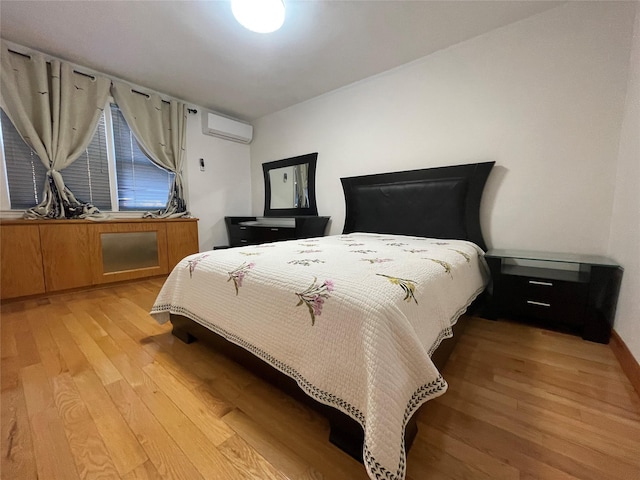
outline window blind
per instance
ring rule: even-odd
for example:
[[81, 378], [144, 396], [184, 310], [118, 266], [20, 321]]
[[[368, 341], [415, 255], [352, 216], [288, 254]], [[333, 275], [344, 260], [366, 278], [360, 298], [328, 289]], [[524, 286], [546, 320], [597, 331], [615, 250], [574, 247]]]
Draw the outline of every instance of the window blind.
[[111, 108], [115, 153], [115, 158], [117, 177], [119, 206], [119, 210], [149, 210], [165, 208], [174, 174], [157, 166], [141, 151], [135, 138], [117, 105], [111, 103]]
[[[33, 207], [43, 200], [42, 195], [47, 169], [42, 163], [38, 155], [24, 142], [4, 111], [0, 110], [0, 119], [10, 200], [12, 209], [25, 209]], [[66, 185], [74, 194], [79, 201], [88, 202], [103, 210], [111, 210], [111, 204], [104, 114], [102, 115], [91, 142], [83, 154], [68, 167], [61, 172]]]

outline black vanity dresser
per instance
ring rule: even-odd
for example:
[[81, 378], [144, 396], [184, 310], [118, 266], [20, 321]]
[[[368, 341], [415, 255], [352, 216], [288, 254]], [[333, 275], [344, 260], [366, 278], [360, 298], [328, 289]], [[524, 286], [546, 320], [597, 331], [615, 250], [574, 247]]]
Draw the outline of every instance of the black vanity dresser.
[[323, 236], [330, 217], [318, 216], [315, 194], [315, 177], [317, 158], [317, 152], [281, 160], [263, 163], [263, 168], [265, 191], [264, 217], [234, 216], [224, 217], [229, 239], [229, 246], [233, 247], [271, 242], [276, 241], [309, 238]]
[[309, 238], [323, 236], [330, 217], [322, 216], [296, 216], [292, 217], [224, 217], [229, 237], [229, 245], [233, 247], [271, 242], [276, 241]]
[[526, 318], [581, 335], [584, 339], [600, 343], [609, 343], [623, 270], [617, 263], [608, 258], [600, 256], [511, 250], [490, 250], [484, 255], [492, 274], [493, 294], [488, 317]]

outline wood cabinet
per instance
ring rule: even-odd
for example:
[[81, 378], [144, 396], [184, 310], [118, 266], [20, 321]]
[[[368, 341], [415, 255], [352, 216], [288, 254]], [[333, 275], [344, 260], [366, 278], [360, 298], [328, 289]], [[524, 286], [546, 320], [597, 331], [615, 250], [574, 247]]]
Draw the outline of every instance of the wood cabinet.
[[39, 224], [42, 261], [46, 288], [47, 292], [76, 288], [92, 284], [92, 265], [91, 256], [92, 252], [89, 234], [89, 224], [83, 223], [75, 223], [71, 224]]
[[296, 216], [292, 217], [224, 217], [229, 237], [229, 245], [233, 247], [271, 242], [276, 241], [309, 238], [323, 236], [330, 217], [322, 216]]
[[189, 255], [198, 252], [199, 246], [197, 221], [191, 222], [165, 222], [167, 242], [168, 268], [170, 272], [180, 260]]
[[113, 282], [166, 274], [185, 256], [198, 252], [197, 219], [132, 219], [96, 222], [85, 220], [8, 220], [0, 222], [1, 272], [0, 296], [2, 300], [103, 284]]
[[0, 292], [1, 298], [11, 298], [26, 295], [40, 294], [45, 292], [45, 283], [43, 273], [43, 264], [41, 252], [40, 234], [38, 225], [25, 223], [16, 225], [2, 225], [0, 232], [0, 249], [1, 263]]
[[493, 286], [493, 293], [489, 316], [521, 317], [563, 328], [581, 335], [584, 339], [601, 343], [609, 342], [622, 275], [622, 268], [610, 259], [599, 256], [518, 251], [514, 250], [489, 250], [485, 256], [491, 271]]

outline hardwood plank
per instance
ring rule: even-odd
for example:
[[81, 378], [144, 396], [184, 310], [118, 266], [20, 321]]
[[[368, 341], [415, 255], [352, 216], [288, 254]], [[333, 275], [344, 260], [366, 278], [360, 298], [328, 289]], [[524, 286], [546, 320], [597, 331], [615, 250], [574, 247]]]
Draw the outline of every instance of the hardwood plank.
[[[216, 443], [212, 442], [205, 433], [206, 428], [201, 429], [199, 425], [190, 420], [162, 391], [156, 389], [154, 383], [150, 381], [142, 385], [138, 385], [134, 390], [145, 405], [167, 432], [198, 471], [206, 478], [214, 471], [218, 479], [238, 480], [246, 477], [237, 468], [237, 464], [227, 462], [221, 451], [215, 447]], [[174, 400], [178, 405], [183, 402], [179, 397]]]
[[19, 320], [11, 317], [15, 316], [6, 315], [3, 311], [2, 320], [0, 324], [0, 357], [3, 359], [12, 357], [16, 357], [18, 353], [15, 335], [15, 330], [16, 324]]
[[[259, 381], [244, 389], [242, 394], [236, 401], [236, 405], [253, 421], [276, 436], [285, 446], [294, 451], [315, 469], [320, 472], [328, 479], [364, 479], [368, 478], [363, 466], [333, 445], [328, 442], [329, 429], [327, 421], [302, 404], [263, 382]], [[326, 463], [326, 458], [332, 458], [330, 465]]]
[[143, 464], [122, 477], [122, 480], [165, 480], [160, 475], [155, 467], [152, 462], [149, 460]]
[[64, 324], [61, 317], [57, 317], [48, 322], [48, 327], [51, 335], [60, 352], [68, 371], [72, 376], [80, 373], [90, 367], [86, 358], [76, 343]]
[[55, 408], [52, 407], [30, 416], [38, 478], [48, 478], [55, 479], [60, 478], [72, 480], [80, 478], [75, 466], [75, 462], [66, 437], [63, 424], [59, 417]]
[[240, 437], [238, 435], [234, 435], [219, 447], [220, 452], [228, 458], [231, 464], [235, 465], [244, 473], [243, 477], [248, 479], [255, 478], [270, 480], [287, 480], [287, 477], [272, 466]]
[[133, 390], [124, 380], [119, 380], [106, 387], [121, 414], [125, 417], [128, 424], [135, 433], [146, 453], [161, 476], [177, 480], [195, 480], [204, 478], [188, 459], [175, 442], [166, 432], [153, 415], [146, 407]]
[[51, 320], [44, 315], [44, 319], [41, 311], [36, 314], [36, 312], [31, 312], [27, 313], [28, 323], [31, 331], [40, 357], [46, 372], [49, 377], [54, 377], [68, 370], [60, 351], [48, 327]]
[[310, 466], [305, 472], [295, 478], [295, 480], [325, 480], [325, 477], [319, 472]]
[[[235, 409], [224, 416], [224, 421], [228, 425], [246, 442], [267, 461], [289, 478], [300, 478], [309, 473], [309, 469], [308, 465], [296, 452], [285, 445], [275, 436], [255, 422], [239, 409]], [[317, 472], [313, 474], [321, 475]]]
[[8, 478], [27, 480], [37, 480], [37, 473], [35, 457], [32, 441], [29, 421], [23, 391], [21, 386], [2, 392], [0, 401], [1, 409], [0, 423], [1, 441], [1, 453], [0, 471]]
[[155, 362], [143, 368], [144, 373], [148, 375], [153, 381], [167, 396], [176, 400], [176, 404], [180, 410], [198, 426], [212, 443], [217, 446], [233, 435], [233, 431], [221, 420], [217, 418], [204, 408], [198, 398], [188, 389], [183, 386], [172, 374], [157, 363]]
[[17, 328], [15, 333], [18, 358], [19, 367], [24, 367], [40, 363], [41, 361], [35, 341], [25, 318], [23, 323]]
[[[567, 461], [576, 469], [578, 464], [584, 466], [581, 470], [581, 475], [591, 475], [584, 478], [603, 479], [609, 478], [616, 479], [617, 475], [612, 476], [610, 472], [624, 473], [628, 479], [639, 471], [637, 466], [631, 465], [625, 455], [618, 454], [613, 458], [608, 452], [613, 447], [604, 441], [598, 443], [601, 448], [607, 450], [607, 453], [595, 450], [591, 448], [592, 441], [580, 444], [581, 435], [574, 432], [569, 432], [557, 426], [550, 422], [546, 422], [538, 418], [521, 418], [525, 415], [519, 410], [517, 414], [512, 416], [497, 406], [476, 402], [457, 396], [455, 392], [448, 392], [446, 402], [435, 399], [431, 403], [446, 403], [447, 408], [453, 408], [459, 413], [465, 413], [519, 437], [538, 447], [555, 452], [562, 452], [563, 459], [557, 465], [564, 465]], [[564, 434], [570, 434], [572, 438], [566, 439]]]
[[108, 335], [100, 339], [96, 339], [97, 344], [104, 340], [106, 342], [112, 342], [125, 352], [137, 366], [142, 367], [153, 361], [153, 357], [148, 354], [142, 347], [142, 345], [134, 340], [115, 323], [105, 316], [103, 312], [99, 311], [90, 313], [92, 317]]
[[[419, 438], [410, 453], [411, 459], [411, 463], [408, 467], [408, 475], [417, 478], [445, 478], [449, 479], [470, 478], [481, 480], [496, 480], [502, 478], [506, 479], [514, 477], [502, 477], [490, 475], [484, 472], [471, 462], [467, 461], [460, 461], [450, 453], [433, 445], [427, 445]], [[468, 447], [468, 451], [479, 452], [475, 455], [471, 458], [478, 458], [483, 453]]]
[[117, 370], [83, 327], [74, 314], [70, 314], [62, 316], [62, 320], [76, 343], [95, 372], [101, 380], [104, 385], [107, 385], [123, 378]]
[[[467, 476], [474, 478], [485, 476], [491, 479], [510, 480], [520, 480], [520, 470], [476, 448], [431, 427], [421, 426], [424, 430], [418, 438], [408, 457], [409, 475], [418, 467], [413, 465], [414, 456], [420, 457], [423, 451], [433, 451], [440, 461], [445, 454], [453, 458], [457, 465], [471, 464], [474, 469], [471, 473], [460, 472], [460, 478]], [[419, 474], [416, 478], [420, 478]]]
[[26, 402], [26, 407], [30, 423], [37, 468], [38, 478], [62, 478], [71, 480], [80, 478], [75, 466], [75, 462], [66, 437], [63, 423], [59, 416], [53, 400], [53, 393], [44, 368], [40, 363], [21, 368], [21, 376]]
[[94, 422], [117, 469], [120, 474], [125, 474], [145, 462], [148, 458], [138, 439], [126, 421], [125, 416], [116, 406], [104, 386], [93, 370], [85, 370], [72, 377], [75, 385]]
[[119, 474], [104, 442], [96, 426], [78, 392], [70, 375], [66, 373], [53, 379], [54, 398], [59, 413], [63, 421], [70, 448], [73, 455], [80, 478], [85, 479], [120, 479]]
[[427, 402], [427, 408], [422, 410], [419, 420], [419, 429], [427, 424], [471, 446], [515, 467], [521, 472], [521, 476], [528, 476], [553, 479], [571, 478], [569, 473], [580, 479], [601, 480], [613, 477], [601, 476], [599, 472], [595, 472], [590, 468], [565, 456], [563, 452], [554, 450], [496, 426], [477, 417], [460, 411], [438, 402]]
[[0, 387], [2, 392], [13, 390], [19, 387], [19, 364], [18, 357], [16, 356], [2, 359], [0, 367]]
[[[204, 477], [215, 471], [221, 478], [236, 479], [243, 478], [237, 470], [225, 460], [221, 453], [214, 446], [221, 443], [232, 435], [231, 429], [225, 436], [216, 425], [215, 431], [211, 432], [208, 422], [195, 423], [200, 419], [201, 414], [194, 423], [178, 406], [186, 400], [179, 395], [173, 397], [173, 401], [161, 390], [143, 370], [134, 365], [129, 357], [119, 348], [117, 344], [108, 338], [102, 338], [99, 342], [104, 351], [118, 369], [129, 385], [148, 409]], [[197, 410], [206, 410], [203, 405], [196, 405]]]

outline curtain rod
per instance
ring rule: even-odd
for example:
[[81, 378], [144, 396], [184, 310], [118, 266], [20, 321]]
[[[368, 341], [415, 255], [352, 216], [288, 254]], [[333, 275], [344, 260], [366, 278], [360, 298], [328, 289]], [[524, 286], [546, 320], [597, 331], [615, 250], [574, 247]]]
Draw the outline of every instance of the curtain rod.
[[[4, 39], [0, 39], [6, 46], [9, 52], [26, 58], [31, 59], [31, 55], [13, 49], [11, 46], [25, 49], [29, 51], [41, 54], [46, 58], [54, 59], [59, 61], [68, 63], [74, 67], [74, 73], [94, 79], [96, 78], [94, 74], [90, 74], [75, 70], [76, 65], [71, 62], [66, 61], [56, 57], [22, 45]], [[112, 77], [101, 72], [95, 71], [95, 73], [108, 78], [113, 83], [114, 80], [121, 81], [127, 83], [126, 81], [116, 77]], [[194, 108], [187, 108], [188, 113], [195, 114], [199, 111]], [[183, 100], [171, 97], [186, 104], [190, 103]], [[153, 92], [159, 95], [164, 95], [157, 92]], [[168, 103], [165, 99], [161, 101]], [[46, 62], [49, 64], [52, 62], [48, 61]], [[142, 92], [136, 92], [142, 94]]]
[[[95, 80], [95, 75], [90, 74], [79, 71], [75, 69], [72, 69], [73, 73]], [[31, 59], [31, 55], [16, 51], [9, 48], [8, 51], [11, 53], [21, 56], [25, 58]], [[50, 65], [52, 65], [50, 61], [45, 62]]]
[[[150, 95], [146, 93], [140, 91], [133, 88], [131, 88], [131, 92], [144, 96], [147, 98], [150, 98]], [[191, 113], [195, 114], [197, 113], [197, 109], [187, 108], [188, 113]], [[162, 99], [161, 100], [163, 103], [170, 104], [170, 102], [166, 100]]]

